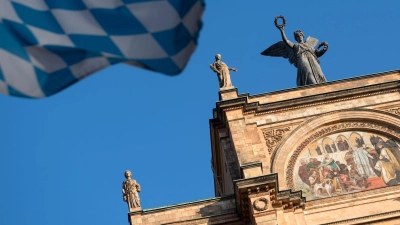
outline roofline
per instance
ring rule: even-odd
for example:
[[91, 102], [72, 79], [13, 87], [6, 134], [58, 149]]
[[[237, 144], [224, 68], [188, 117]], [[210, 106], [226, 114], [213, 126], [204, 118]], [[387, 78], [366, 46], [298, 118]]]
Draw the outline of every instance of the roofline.
[[[362, 79], [377, 76], [377, 77], [388, 74], [393, 73], [400, 73], [400, 69], [395, 69], [397, 70], [393, 70], [376, 73], [358, 76], [343, 79], [335, 80], [323, 83], [317, 84], [313, 84], [296, 87], [290, 88], [274, 91], [256, 94], [250, 95], [247, 91], [247, 93], [238, 94], [238, 98], [241, 97], [246, 97], [250, 99], [255, 98], [261, 97], [267, 95], [271, 95], [284, 93], [293, 91], [298, 90], [305, 89], [316, 86], [321, 87], [333, 84], [345, 82]], [[235, 88], [237, 93], [237, 88]]]
[[165, 206], [153, 208], [142, 210], [142, 215], [145, 214], [149, 214], [162, 211], [166, 211], [175, 208], [181, 208], [189, 206], [202, 204], [207, 202], [224, 201], [222, 200], [234, 199], [234, 195], [226, 195], [228, 196], [217, 197], [199, 200], [183, 203], [176, 204], [172, 205]]

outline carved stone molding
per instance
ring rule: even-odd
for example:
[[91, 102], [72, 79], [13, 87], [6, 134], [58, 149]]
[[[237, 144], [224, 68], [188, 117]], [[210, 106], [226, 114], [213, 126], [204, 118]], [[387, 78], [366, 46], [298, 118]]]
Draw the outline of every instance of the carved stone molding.
[[272, 154], [276, 147], [280, 142], [283, 138], [286, 133], [291, 130], [291, 127], [289, 126], [285, 127], [284, 127], [273, 129], [268, 129], [262, 130], [265, 141], [266, 139], [266, 144], [268, 148], [268, 151], [270, 155]]
[[308, 144], [325, 135], [331, 134], [335, 132], [349, 130], [356, 128], [361, 129], [367, 129], [385, 133], [397, 138], [400, 139], [400, 132], [398, 129], [377, 123], [373, 122], [365, 122], [356, 121], [352, 122], [344, 122], [338, 123], [321, 128], [306, 138], [294, 151], [290, 158], [288, 165], [286, 169], [286, 182], [288, 187], [294, 190], [293, 173], [294, 167], [297, 160], [300, 154]]
[[[370, 223], [373, 222], [377, 220], [379, 220], [379, 222], [387, 222], [384, 224], [397, 224], [395, 223], [388, 223], [391, 221], [396, 222], [394, 221], [399, 221], [400, 217], [400, 210], [395, 210], [397, 211], [386, 212], [388, 213], [382, 213], [378, 214], [370, 215], [363, 217], [345, 220], [338, 221], [322, 224], [325, 225], [330, 225], [349, 224], [355, 224], [353, 223], [360, 224], [366, 224], [368, 223], [365, 222], [369, 222], [368, 224], [372, 224]], [[388, 218], [382, 218], [384, 217], [390, 217]]]
[[398, 108], [392, 108], [387, 110], [388, 112], [398, 115], [400, 115], [400, 107], [396, 107]]
[[253, 215], [253, 217], [258, 218], [256, 217], [261, 217], [265, 216], [272, 215], [276, 214], [276, 211], [263, 211], [265, 212], [258, 213]]
[[236, 107], [232, 107], [224, 109], [223, 110], [224, 112], [238, 109], [243, 109], [243, 106], [240, 106]]
[[385, 187], [377, 189], [367, 190], [366, 190], [359, 192], [337, 196], [326, 198], [311, 201], [306, 203], [307, 208], [314, 207], [318, 207], [322, 204], [327, 204], [336, 202], [341, 201], [349, 200], [351, 201], [358, 198], [366, 196], [370, 196], [376, 194], [387, 193], [393, 191], [398, 191], [400, 190], [400, 186], [388, 186], [390, 187]]
[[[287, 100], [276, 102], [264, 104], [259, 107], [255, 114], [255, 116], [293, 110], [315, 106], [340, 102], [372, 96], [400, 91], [400, 88], [396, 88], [385, 90], [381, 90], [388, 84], [379, 84], [365, 87], [353, 88], [353, 90], [342, 90], [338, 93], [336, 92], [320, 94], [324, 97], [320, 97], [321, 100], [319, 102], [319, 96], [317, 95], [309, 96], [301, 98]], [[366, 89], [372, 89], [372, 86], [375, 88], [375, 92], [368, 93], [362, 94], [360, 93], [364, 89], [366, 92]], [[355, 91], [359, 93], [350, 94]], [[262, 108], [266, 108], [265, 112]]]
[[190, 219], [183, 221], [174, 222], [168, 223], [163, 223], [163, 225], [190, 225], [209, 224], [219, 224], [219, 221], [224, 221], [234, 223], [240, 220], [235, 212], [230, 213], [212, 216], [207, 218], [200, 218]]
[[262, 197], [257, 199], [253, 202], [253, 208], [257, 211], [265, 211], [268, 207], [268, 200], [266, 198]]

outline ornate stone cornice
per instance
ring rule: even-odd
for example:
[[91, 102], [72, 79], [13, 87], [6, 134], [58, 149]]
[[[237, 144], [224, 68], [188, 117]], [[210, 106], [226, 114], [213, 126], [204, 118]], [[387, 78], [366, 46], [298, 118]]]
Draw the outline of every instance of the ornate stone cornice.
[[[242, 108], [243, 110], [243, 114], [249, 114], [254, 113], [255, 115], [259, 115], [273, 113], [298, 109], [308, 107], [343, 101], [392, 92], [400, 91], [400, 83], [397, 81], [392, 81], [390, 82], [376, 84], [330, 92], [285, 100], [262, 104], [258, 102], [248, 102], [249, 97], [255, 97], [247, 94], [238, 95], [238, 98], [231, 99], [217, 102], [216, 105], [217, 118], [222, 119], [222, 112]], [[275, 93], [265, 93], [271, 95]], [[290, 91], [296, 90], [294, 89]]]
[[[331, 81], [324, 83], [310, 85], [297, 87], [280, 90], [276, 91], [258, 94], [252, 95], [251, 98], [257, 98], [269, 95], [276, 94], [281, 94], [303, 89], [303, 90], [307, 89], [311, 87], [320, 87], [324, 88], [326, 86], [333, 85], [331, 84], [348, 83], [354, 81], [371, 78], [373, 77], [374, 78], [379, 79], [380, 76], [384, 76], [390, 74], [400, 74], [400, 70], [390, 70], [392, 71], [387, 71], [371, 74], [353, 77], [339, 80]], [[240, 94], [244, 96], [246, 95], [244, 94]]]
[[[166, 206], [156, 208], [146, 209], [139, 212], [143, 215], [145, 215], [150, 214], [158, 212], [167, 211], [173, 209], [181, 208], [185, 208], [197, 205], [202, 205], [211, 203], [216, 202], [222, 201], [229, 200], [234, 198], [234, 195], [226, 195], [228, 196], [218, 197], [189, 202], [178, 204]], [[134, 213], [128, 213], [130, 215]]]
[[365, 97], [381, 94], [399, 91], [400, 89], [400, 85], [398, 81], [391, 82], [372, 85], [355, 88], [336, 91], [309, 96], [282, 101], [266, 104], [260, 105], [258, 111], [256, 115], [286, 111], [303, 108], [314, 106], [343, 101]]
[[357, 121], [356, 120], [351, 122], [341, 122], [334, 124], [325, 126], [317, 130], [306, 138], [293, 152], [290, 158], [288, 165], [286, 169], [286, 180], [287, 186], [294, 190], [293, 174], [294, 166], [300, 154], [306, 146], [314, 141], [319, 138], [336, 132], [355, 129], [361, 129], [377, 131], [389, 135], [398, 139], [400, 139], [400, 130], [396, 128], [370, 121], [369, 122]]

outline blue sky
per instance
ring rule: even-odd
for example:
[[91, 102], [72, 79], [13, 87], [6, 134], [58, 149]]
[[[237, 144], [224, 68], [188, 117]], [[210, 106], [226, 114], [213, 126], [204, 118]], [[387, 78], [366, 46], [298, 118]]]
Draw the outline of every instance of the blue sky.
[[206, 1], [203, 30], [200, 34], [199, 46], [184, 72], [180, 76], [172, 77], [124, 65], [117, 65], [103, 70], [49, 98], [37, 100], [0, 96], [2, 127], [0, 131], [1, 142], [0, 159], [0, 224], [15, 225], [93, 224], [102, 225], [127, 224], [127, 206], [122, 200], [121, 187], [124, 171], [129, 168], [142, 187], [140, 195], [143, 209], [214, 197], [213, 180], [210, 164], [211, 156], [208, 121], [212, 116], [212, 109], [218, 99], [218, 83], [216, 75], [207, 66], [214, 61], [214, 54], [221, 53], [223, 62], [238, 69], [237, 73], [231, 73], [233, 85], [242, 93], [255, 94], [296, 87], [296, 69], [285, 59], [260, 56], [260, 52], [281, 39], [273, 23], [275, 16], [283, 14], [288, 22], [285, 30], [289, 39], [294, 41], [293, 30], [302, 29], [305, 35], [329, 42], [329, 51], [320, 59], [322, 69], [328, 81], [347, 78], [391, 70], [400, 69], [399, 45], [400, 31], [400, 2], [395, 0], [365, 1], [274, 1], [256, 0], [248, 1], [226, 0]]

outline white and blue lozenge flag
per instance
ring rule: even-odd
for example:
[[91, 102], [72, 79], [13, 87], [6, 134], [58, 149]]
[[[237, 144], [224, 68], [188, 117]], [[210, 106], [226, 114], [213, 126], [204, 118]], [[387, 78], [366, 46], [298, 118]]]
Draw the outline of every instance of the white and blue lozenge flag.
[[201, 24], [201, 19], [204, 8], [204, 1], [200, 0], [0, 0], [0, 93], [21, 97], [38, 98], [49, 96], [63, 89], [85, 77], [97, 71], [110, 65], [122, 62], [161, 73], [172, 75], [180, 73], [184, 68], [196, 47]]

